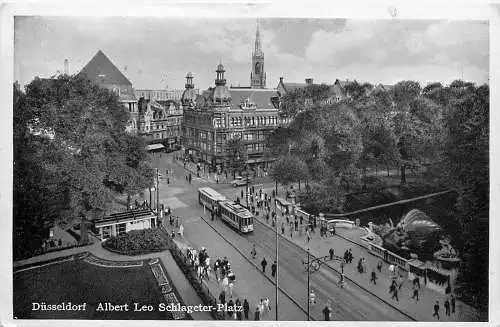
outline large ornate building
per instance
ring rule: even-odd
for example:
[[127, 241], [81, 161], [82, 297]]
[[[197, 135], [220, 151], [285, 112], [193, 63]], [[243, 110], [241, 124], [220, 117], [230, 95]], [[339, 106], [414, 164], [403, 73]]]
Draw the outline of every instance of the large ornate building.
[[274, 159], [265, 157], [265, 144], [267, 135], [279, 126], [280, 122], [278, 110], [273, 106], [271, 99], [275, 93], [275, 90], [257, 89], [230, 89], [226, 84], [224, 65], [218, 64], [216, 71], [215, 87], [211, 87], [200, 95], [195, 95], [192, 74], [188, 73], [185, 92], [182, 99], [182, 103], [184, 107], [183, 134], [183, 145], [188, 153], [197, 161], [202, 161], [214, 167], [227, 167], [234, 154], [231, 148], [231, 140], [236, 140], [243, 147], [247, 165], [253, 165], [266, 163]]

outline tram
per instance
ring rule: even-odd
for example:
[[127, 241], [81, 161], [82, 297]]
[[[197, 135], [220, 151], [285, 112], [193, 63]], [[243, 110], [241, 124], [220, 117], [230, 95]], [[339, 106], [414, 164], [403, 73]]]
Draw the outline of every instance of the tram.
[[253, 232], [254, 228], [254, 218], [251, 212], [241, 205], [229, 200], [218, 192], [209, 187], [202, 187], [198, 189], [199, 203], [209, 210], [216, 213], [218, 217], [219, 217], [234, 229], [241, 233], [246, 233]]
[[226, 197], [209, 187], [202, 187], [198, 189], [199, 201], [200, 205], [204, 206], [205, 207], [209, 210], [213, 212], [218, 210], [219, 202], [227, 200]]
[[254, 228], [254, 218], [250, 211], [239, 204], [232, 201], [221, 201], [219, 204], [219, 214], [221, 219], [226, 222], [232, 227], [238, 231], [242, 233], [248, 233], [253, 232]]

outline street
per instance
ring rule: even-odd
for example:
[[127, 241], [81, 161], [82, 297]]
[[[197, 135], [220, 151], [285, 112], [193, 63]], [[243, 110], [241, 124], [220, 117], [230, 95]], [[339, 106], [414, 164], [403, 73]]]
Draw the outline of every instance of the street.
[[[274, 303], [275, 286], [254, 266], [249, 263], [252, 244], [257, 246], [257, 257], [254, 263], [258, 268], [264, 256], [269, 264], [266, 273], [270, 276], [270, 266], [275, 258], [275, 236], [273, 231], [260, 223], [255, 223], [255, 231], [249, 235], [240, 235], [219, 220], [212, 222], [208, 211], [204, 212], [202, 207], [198, 204], [197, 187], [210, 186], [224, 194], [239, 192], [241, 188], [234, 188], [228, 184], [211, 185], [205, 179], [193, 177], [192, 184], [186, 182], [184, 169], [172, 161], [172, 154], [153, 154], [152, 163], [164, 174], [166, 169], [174, 170], [174, 175], [169, 175], [171, 184], [167, 184], [165, 175], [160, 184], [160, 202], [172, 208], [172, 215], [181, 217], [184, 228], [184, 238], [188, 239], [190, 244], [198, 248], [204, 246], [212, 257], [227, 256], [237, 276], [235, 291], [237, 297], [249, 299], [250, 303], [257, 303], [259, 298], [267, 297]], [[332, 320], [370, 320], [374, 321], [393, 320], [401, 321], [409, 318], [379, 300], [353, 285], [349, 285], [342, 289], [337, 286], [339, 276], [329, 268], [323, 266], [319, 271], [310, 275], [310, 285], [317, 295], [317, 303], [311, 306], [310, 313], [315, 320], [323, 320], [321, 311], [329, 299], [333, 307]], [[284, 294], [280, 291], [279, 306], [280, 320], [305, 320], [306, 316], [303, 311], [307, 308], [307, 275], [303, 262], [306, 258], [306, 252], [292, 243], [280, 241], [279, 256], [279, 286], [301, 306], [301, 310]]]

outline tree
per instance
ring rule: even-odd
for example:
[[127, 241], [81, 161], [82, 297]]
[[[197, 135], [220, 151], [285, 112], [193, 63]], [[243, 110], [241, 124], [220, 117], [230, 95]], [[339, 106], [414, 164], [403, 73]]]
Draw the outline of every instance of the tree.
[[355, 101], [358, 101], [366, 95], [367, 88], [370, 88], [371, 86], [369, 83], [361, 84], [355, 80], [351, 82], [348, 82], [344, 87], [345, 92]]
[[308, 173], [306, 164], [296, 156], [285, 156], [280, 158], [274, 163], [270, 173], [270, 175], [276, 183], [276, 189], [278, 184], [278, 183], [286, 186], [292, 183], [304, 180], [308, 177]]
[[408, 110], [408, 107], [411, 102], [420, 95], [421, 91], [420, 83], [413, 81], [401, 81], [396, 84], [393, 91], [394, 97], [398, 110], [403, 111]]
[[366, 167], [375, 165], [376, 168], [379, 165], [383, 165], [386, 167], [388, 175], [391, 163], [395, 163], [399, 158], [399, 154], [397, 146], [397, 140], [393, 130], [390, 125], [389, 121], [382, 115], [369, 115], [362, 122], [363, 151], [361, 155], [359, 163], [364, 168], [364, 175], [366, 178]]
[[460, 226], [461, 235], [457, 235], [456, 246], [462, 254], [463, 263], [457, 279], [460, 283], [459, 292], [469, 298], [473, 297], [477, 299], [476, 304], [487, 310], [488, 302], [488, 255], [489, 211], [489, 87], [484, 85], [476, 89], [468, 85], [459, 91], [456, 98], [451, 98], [450, 107], [444, 119], [445, 123], [446, 140], [443, 149], [444, 160], [445, 182], [459, 190], [456, 206], [458, 213], [457, 221]]
[[[24, 101], [15, 110], [28, 112], [31, 118], [16, 125], [17, 133], [22, 135], [22, 130], [31, 130], [26, 143], [40, 145], [43, 152], [38, 155], [29, 154], [19, 147], [18, 157], [27, 156], [26, 160], [40, 172], [42, 177], [36, 182], [43, 184], [58, 196], [58, 205], [45, 208], [39, 213], [41, 220], [48, 223], [72, 224], [78, 220], [81, 225], [81, 242], [87, 242], [87, 222], [103, 215], [118, 192], [137, 190], [145, 185], [152, 185], [151, 171], [145, 162], [146, 157], [144, 144], [134, 136], [128, 135], [125, 130], [129, 117], [115, 94], [100, 88], [82, 77], [65, 75], [50, 79], [36, 79], [27, 86]], [[19, 173], [32, 174], [21, 167], [16, 167]], [[24, 206], [24, 199], [17, 198], [17, 205]], [[51, 210], [57, 212], [58, 220], [49, 214]], [[124, 154], [124, 149], [132, 151]], [[41, 195], [29, 195], [36, 198]]]

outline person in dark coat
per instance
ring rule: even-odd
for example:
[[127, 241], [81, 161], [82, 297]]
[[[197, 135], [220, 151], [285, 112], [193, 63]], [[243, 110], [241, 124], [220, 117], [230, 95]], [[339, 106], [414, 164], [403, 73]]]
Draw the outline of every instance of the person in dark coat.
[[394, 287], [393, 294], [391, 298], [392, 299], [397, 299], [395, 300], [399, 301], [398, 296], [398, 288]]
[[450, 316], [450, 302], [448, 298], [447, 297], [444, 303], [445, 311], [446, 316]]
[[[232, 299], [231, 298], [228, 302], [228, 308], [232, 308], [234, 307], [234, 303]], [[231, 317], [233, 313], [233, 311], [227, 311], [227, 313], [226, 311], [227, 315]]]
[[245, 319], [248, 320], [249, 318], [249, 304], [247, 300], [248, 299], [244, 299], [243, 306], [243, 310]]
[[371, 273], [371, 277], [370, 282], [373, 282], [374, 285], [376, 285], [376, 282], [377, 278], [375, 270], [373, 269]]
[[262, 272], [265, 273], [265, 269], [267, 265], [267, 262], [265, 258], [264, 257], [261, 263], [262, 268]]
[[435, 305], [434, 306], [434, 310], [433, 317], [436, 316], [438, 320], [440, 320], [439, 313], [440, 306], [439, 305], [439, 301], [436, 301]]
[[254, 318], [255, 322], [256, 321], [260, 320], [260, 311], [258, 307], [257, 307], [255, 311]]
[[221, 292], [219, 296], [219, 299], [221, 303], [221, 304], [225, 304], [226, 303], [225, 298], [225, 294], [224, 290], [222, 291]]
[[418, 288], [414, 286], [413, 288], [413, 292], [412, 299], [416, 298], [416, 301], [419, 301], [419, 295]]
[[330, 260], [333, 260], [334, 254], [334, 249], [332, 248], [329, 249]]
[[347, 249], [344, 254], [344, 261], [347, 263], [349, 263], [349, 254]]
[[330, 316], [331, 310], [328, 305], [329, 304], [325, 305], [325, 307], [322, 311], [324, 315], [324, 320], [326, 321], [330, 321]]
[[[244, 314], [240, 311], [237, 311], [237, 320], [242, 320], [242, 316]], [[237, 308], [241, 307], [241, 305], [242, 305], [240, 300], [238, 299], [240, 298], [238, 298], [235, 303], [235, 304]]]
[[271, 266], [272, 277], [275, 277], [276, 275], [277, 263], [276, 259]]
[[456, 302], [455, 298], [452, 294], [451, 296], [451, 309], [452, 313], [455, 313], [455, 310]]

